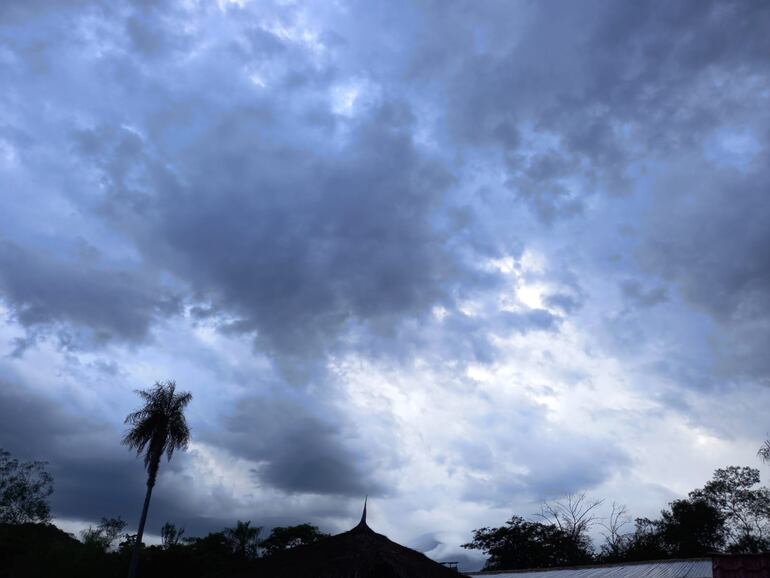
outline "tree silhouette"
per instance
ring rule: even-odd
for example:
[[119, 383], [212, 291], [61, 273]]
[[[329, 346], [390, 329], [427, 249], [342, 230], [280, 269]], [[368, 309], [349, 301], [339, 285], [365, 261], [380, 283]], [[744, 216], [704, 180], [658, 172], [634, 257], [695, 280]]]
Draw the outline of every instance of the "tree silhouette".
[[10, 453], [0, 448], [0, 523], [20, 524], [34, 522], [46, 523], [50, 521], [50, 507], [48, 501], [49, 496], [53, 493], [53, 477], [46, 469], [47, 463], [39, 461], [22, 462], [12, 457]]
[[518, 516], [514, 516], [502, 527], [492, 528], [488, 527], [474, 530], [472, 542], [461, 545], [462, 548], [480, 550], [486, 553], [488, 557], [484, 570], [508, 570], [585, 564], [593, 559], [587, 541], [579, 536], [576, 540], [571, 533], [553, 523], [546, 524], [526, 520]]
[[136, 541], [129, 568], [128, 578], [134, 578], [136, 574], [140, 549], [152, 491], [156, 481], [161, 458], [165, 453], [169, 461], [176, 449], [186, 449], [190, 438], [190, 433], [183, 411], [192, 398], [189, 392], [176, 393], [176, 383], [172, 380], [165, 382], [157, 382], [151, 389], [135, 391], [145, 402], [142, 408], [129, 414], [124, 421], [131, 427], [121, 442], [136, 451], [138, 456], [144, 452], [144, 463], [148, 474], [146, 495], [139, 524]]
[[720, 511], [725, 519], [728, 543], [728, 549], [732, 552], [761, 552], [767, 548], [770, 538], [770, 521], [767, 516], [770, 511], [770, 489], [760, 486], [760, 472], [757, 468], [730, 466], [715, 470], [712, 480], [706, 483], [702, 489], [692, 491], [689, 495], [691, 499], [703, 499]]
[[161, 529], [161, 536], [163, 548], [166, 550], [179, 545], [185, 532], [185, 528], [177, 528], [176, 525], [170, 522], [165, 522]]
[[603, 534], [605, 541], [601, 548], [603, 557], [608, 560], [612, 560], [619, 559], [630, 536], [624, 529], [631, 523], [631, 518], [625, 505], [613, 501], [609, 517], [598, 523], [604, 530]]
[[250, 527], [251, 521], [242, 522], [238, 520], [236, 526], [232, 528], [226, 528], [223, 533], [231, 547], [234, 554], [241, 558], [251, 558], [256, 556], [259, 542], [259, 536], [263, 527]]
[[106, 552], [118, 538], [126, 526], [126, 522], [122, 520], [120, 516], [116, 518], [102, 518], [100, 523], [94, 528], [90, 526], [81, 532], [81, 539], [85, 544]]
[[588, 534], [590, 530], [600, 519], [596, 514], [596, 509], [602, 505], [605, 500], [595, 500], [587, 498], [585, 493], [574, 494], [570, 493], [562, 500], [550, 502], [544, 500], [541, 504], [541, 512], [535, 515], [542, 519], [548, 524], [552, 524], [569, 535], [573, 541], [588, 540]]
[[659, 525], [660, 533], [672, 556], [684, 558], [704, 556], [711, 552], [721, 551], [725, 543], [726, 532], [725, 519], [720, 510], [704, 499], [698, 498], [676, 500], [670, 503], [670, 510], [662, 510]]
[[320, 532], [318, 527], [306, 523], [298, 525], [285, 527], [274, 527], [271, 532], [268, 538], [262, 541], [261, 546], [266, 556], [270, 556], [279, 552], [299, 546], [313, 543], [330, 535]]

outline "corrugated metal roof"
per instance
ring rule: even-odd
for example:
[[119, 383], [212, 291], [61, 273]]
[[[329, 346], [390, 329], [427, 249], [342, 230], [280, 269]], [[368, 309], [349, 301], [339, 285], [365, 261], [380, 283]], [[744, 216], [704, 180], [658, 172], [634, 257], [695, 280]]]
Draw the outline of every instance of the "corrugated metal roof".
[[712, 578], [712, 559], [695, 559], [693, 560], [680, 560], [651, 562], [622, 565], [608, 565], [578, 568], [560, 569], [551, 569], [523, 571], [474, 573], [468, 575], [492, 578]]

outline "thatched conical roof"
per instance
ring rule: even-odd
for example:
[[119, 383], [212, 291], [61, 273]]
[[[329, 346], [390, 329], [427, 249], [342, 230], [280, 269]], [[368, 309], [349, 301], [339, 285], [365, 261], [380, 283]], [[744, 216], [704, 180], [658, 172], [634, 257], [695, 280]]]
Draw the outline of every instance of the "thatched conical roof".
[[295, 548], [266, 559], [259, 577], [272, 578], [458, 578], [462, 575], [430, 559], [423, 554], [398, 544], [375, 532], [366, 524], [366, 504], [361, 520], [357, 526], [346, 532], [326, 538], [312, 544]]

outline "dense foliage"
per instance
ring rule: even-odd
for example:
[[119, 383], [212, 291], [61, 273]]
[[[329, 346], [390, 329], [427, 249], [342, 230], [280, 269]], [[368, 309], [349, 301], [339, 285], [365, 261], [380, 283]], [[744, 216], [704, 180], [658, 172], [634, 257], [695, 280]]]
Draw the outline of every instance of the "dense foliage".
[[[564, 512], [564, 504], [577, 503], [579, 509], [571, 512], [573, 519], [590, 521], [578, 525], [564, 523], [565, 516], [539, 516], [545, 522], [533, 522], [514, 515], [503, 527], [475, 529], [472, 541], [462, 547], [483, 551], [488, 557], [485, 570], [512, 569], [577, 565], [594, 562], [616, 562], [704, 556], [715, 552], [750, 553], [770, 550], [770, 489], [759, 486], [759, 471], [755, 468], [734, 466], [716, 470], [712, 479], [701, 488], [690, 492], [688, 498], [672, 501], [657, 519], [638, 518], [632, 532], [623, 532], [621, 517], [611, 517], [611, 524], [606, 525], [597, 518], [580, 514], [590, 514], [600, 501], [583, 502], [582, 497], [560, 504], [546, 506], [546, 512]], [[593, 522], [609, 530], [604, 534], [605, 542], [597, 548], [591, 541], [590, 530]], [[613, 505], [613, 514], [626, 512]]]
[[284, 550], [307, 544], [313, 543], [329, 535], [321, 532], [318, 527], [308, 524], [301, 524], [299, 525], [273, 528], [269, 537], [262, 541], [260, 545], [264, 552], [264, 555], [269, 556]]
[[567, 532], [552, 524], [528, 521], [515, 515], [503, 527], [478, 529], [474, 531], [473, 540], [462, 547], [483, 550], [489, 557], [485, 569], [519, 569], [584, 564], [592, 560], [588, 539], [582, 535], [577, 541]]
[[760, 474], [757, 468], [731, 466], [727, 468], [716, 470], [712, 479], [703, 488], [690, 493], [690, 499], [703, 499], [720, 512], [725, 522], [725, 540], [727, 550], [731, 552], [758, 552], [770, 549], [770, 489], [760, 486]]
[[[52, 576], [63, 578], [125, 578], [134, 544], [134, 536], [124, 534], [120, 543], [115, 545], [114, 532], [121, 519], [102, 519], [100, 524], [83, 532], [81, 542], [52, 525], [42, 524], [0, 524], [0, 578], [48, 578]], [[251, 527], [250, 522], [238, 522], [234, 527], [200, 537], [177, 540], [169, 538], [161, 545], [142, 548], [139, 567], [142, 578], [167, 578], [171, 576], [184, 576], [188, 578], [214, 578], [244, 575], [259, 578], [263, 559], [258, 550], [258, 528]], [[272, 536], [271, 551], [278, 551], [326, 536], [307, 523], [296, 526], [279, 528], [277, 533]], [[166, 523], [166, 536], [177, 536], [179, 532], [174, 525]]]

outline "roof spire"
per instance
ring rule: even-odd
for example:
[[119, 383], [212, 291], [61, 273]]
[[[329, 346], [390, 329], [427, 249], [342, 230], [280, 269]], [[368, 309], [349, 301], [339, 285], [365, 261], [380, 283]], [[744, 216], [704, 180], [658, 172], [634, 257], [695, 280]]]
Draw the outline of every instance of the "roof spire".
[[368, 494], [365, 498], [365, 500], [363, 510], [360, 522], [359, 521], [358, 527], [363, 528], [368, 527], [366, 521], [367, 512], [367, 508]]

